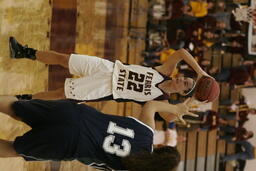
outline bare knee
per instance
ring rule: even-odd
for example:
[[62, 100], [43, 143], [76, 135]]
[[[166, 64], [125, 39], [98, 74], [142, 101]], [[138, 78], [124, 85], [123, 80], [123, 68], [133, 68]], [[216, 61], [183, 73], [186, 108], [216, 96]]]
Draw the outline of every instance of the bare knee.
[[58, 89], [49, 91], [43, 92], [38, 93], [33, 95], [32, 98], [34, 99], [38, 99], [49, 100], [64, 99], [65, 97], [64, 88], [60, 88]]
[[60, 65], [66, 68], [70, 67], [69, 66], [69, 63], [70, 55], [66, 54], [53, 51], [49, 51], [58, 58], [55, 59], [57, 59]]
[[0, 96], [0, 112], [4, 113], [4, 114], [8, 115], [13, 118], [17, 120], [20, 120], [20, 118], [16, 116], [15, 112], [12, 107], [13, 103], [18, 100], [17, 99], [17, 98], [13, 96]]
[[0, 139], [0, 157], [21, 157], [15, 150], [13, 146], [13, 142], [12, 141], [8, 141], [6, 140]]
[[62, 63], [61, 65], [66, 68], [69, 68], [69, 65], [70, 55], [65, 54], [64, 56], [63, 54]]
[[16, 101], [17, 101], [17, 98], [13, 96], [0, 96], [0, 111], [4, 113], [6, 113], [8, 111], [12, 111], [11, 105]]
[[46, 64], [53, 65], [60, 65], [66, 68], [68, 68], [68, 66], [70, 55], [66, 54], [53, 51], [37, 51], [36, 54], [37, 60]]

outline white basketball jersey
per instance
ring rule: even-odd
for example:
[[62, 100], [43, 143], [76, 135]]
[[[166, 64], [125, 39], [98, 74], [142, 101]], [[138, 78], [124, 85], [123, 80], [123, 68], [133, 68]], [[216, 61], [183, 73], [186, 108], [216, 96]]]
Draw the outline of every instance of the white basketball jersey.
[[151, 68], [141, 66], [137, 65], [123, 65], [118, 59], [115, 63], [112, 81], [112, 91], [114, 99], [120, 99], [118, 98], [135, 100], [140, 102], [152, 100], [161, 95], [163, 95], [163, 93], [160, 89], [156, 87], [156, 83], [157, 84], [164, 80], [163, 76], [155, 70]]

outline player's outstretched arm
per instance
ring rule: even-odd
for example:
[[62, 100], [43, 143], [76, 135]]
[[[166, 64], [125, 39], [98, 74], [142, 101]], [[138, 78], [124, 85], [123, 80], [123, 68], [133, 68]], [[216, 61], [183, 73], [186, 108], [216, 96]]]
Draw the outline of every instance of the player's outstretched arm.
[[187, 50], [183, 49], [179, 49], [171, 55], [167, 61], [163, 65], [156, 67], [156, 71], [157, 69], [159, 72], [168, 76], [171, 75], [177, 64], [182, 60], [183, 60], [193, 68], [200, 78], [202, 75], [209, 76], [199, 65], [195, 59]]
[[185, 122], [182, 117], [185, 115], [190, 115], [196, 117], [197, 117], [197, 115], [190, 112], [189, 111], [189, 106], [190, 98], [188, 98], [185, 102], [178, 104], [174, 105], [172, 104], [168, 104], [164, 102], [158, 101], [150, 101], [148, 102], [143, 106], [141, 114], [139, 118], [142, 122], [148, 125], [152, 128], [155, 129], [155, 123], [154, 116], [156, 112], [167, 112], [176, 117], [173, 118], [177, 119], [176, 118], [180, 120], [181, 122], [185, 123]]

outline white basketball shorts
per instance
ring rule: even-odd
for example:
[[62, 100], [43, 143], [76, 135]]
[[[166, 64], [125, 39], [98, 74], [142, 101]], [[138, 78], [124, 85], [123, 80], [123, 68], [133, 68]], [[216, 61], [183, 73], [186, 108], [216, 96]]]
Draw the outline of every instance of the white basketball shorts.
[[74, 75], [81, 77], [79, 78], [67, 78], [65, 82], [65, 94], [66, 98], [78, 100], [94, 100], [108, 96], [112, 94], [112, 76], [114, 67], [114, 63], [105, 59], [93, 56], [75, 54], [71, 54], [69, 62], [69, 72]]

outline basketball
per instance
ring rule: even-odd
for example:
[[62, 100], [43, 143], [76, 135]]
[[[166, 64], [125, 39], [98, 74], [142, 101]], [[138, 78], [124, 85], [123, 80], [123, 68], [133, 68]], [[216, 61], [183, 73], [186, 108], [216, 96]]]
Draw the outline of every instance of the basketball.
[[212, 102], [213, 101], [219, 96], [220, 92], [220, 88], [218, 82], [213, 79], [214, 78], [203, 76], [198, 81], [195, 88], [195, 95], [194, 95], [197, 100], [202, 101]]

